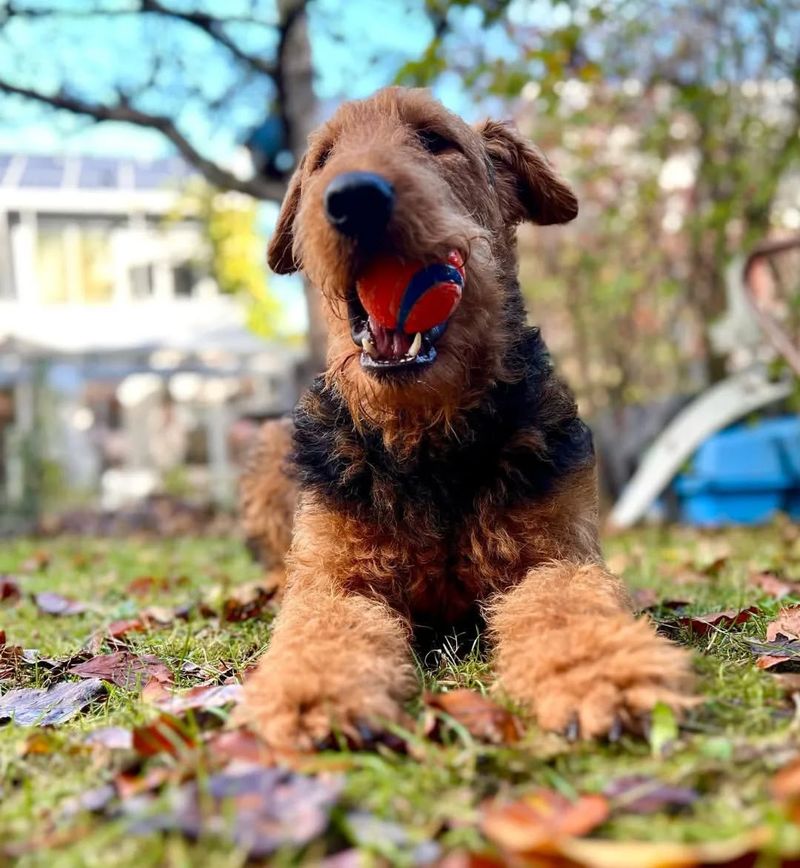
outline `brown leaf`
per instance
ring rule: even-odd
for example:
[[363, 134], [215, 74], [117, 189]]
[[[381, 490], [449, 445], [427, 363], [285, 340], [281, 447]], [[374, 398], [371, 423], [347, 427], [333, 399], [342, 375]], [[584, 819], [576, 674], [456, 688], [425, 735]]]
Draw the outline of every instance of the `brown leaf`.
[[15, 604], [21, 599], [21, 592], [18, 583], [14, 577], [6, 574], [0, 574], [0, 603], [9, 604]]
[[45, 591], [34, 595], [34, 600], [40, 611], [46, 614], [58, 616], [66, 616], [78, 614], [86, 611], [87, 607], [85, 604], [71, 598], [52, 592]]
[[258, 582], [240, 586], [223, 602], [221, 616], [227, 622], [239, 622], [259, 617], [267, 610], [275, 595], [275, 589]]
[[785, 801], [791, 799], [797, 799], [800, 795], [800, 757], [793, 760], [774, 775], [770, 783], [770, 791], [773, 797], [781, 801]]
[[574, 803], [559, 793], [549, 790], [536, 790], [516, 802], [506, 803], [495, 801], [484, 806], [481, 819], [481, 827], [485, 835], [502, 848], [517, 853], [553, 852], [562, 839], [586, 835], [604, 822], [609, 817], [610, 809], [607, 799], [599, 795], [580, 796]]
[[753, 606], [740, 610], [728, 610], [698, 615], [686, 616], [678, 619], [678, 623], [683, 627], [687, 627], [693, 632], [699, 635], [706, 635], [718, 627], [728, 627], [744, 623], [760, 611], [758, 607]]
[[642, 611], [656, 606], [658, 602], [658, 594], [651, 588], [638, 588], [633, 590], [631, 594], [634, 605], [637, 611]]
[[149, 575], [145, 575], [134, 578], [126, 587], [127, 594], [137, 596], [146, 596], [158, 590], [167, 590], [169, 586], [169, 582], [166, 578]]
[[748, 577], [748, 582], [776, 599], [780, 599], [792, 593], [796, 593], [800, 592], [800, 584], [787, 581], [771, 573], [762, 572], [753, 574]]
[[167, 715], [163, 715], [152, 723], [138, 727], [133, 730], [132, 744], [134, 749], [143, 756], [152, 756], [162, 753], [166, 753], [176, 756], [191, 748], [195, 747], [197, 743], [195, 738], [181, 721]]
[[54, 738], [53, 734], [45, 730], [39, 730], [28, 735], [22, 744], [18, 747], [18, 752], [21, 757], [27, 757], [33, 755], [46, 755], [51, 754], [57, 750], [59, 746], [59, 741]]
[[767, 625], [766, 636], [767, 641], [774, 641], [782, 636], [788, 639], [800, 640], [800, 604], [795, 606], [785, 607], [780, 610], [776, 619]]
[[163, 766], [157, 766], [149, 769], [143, 774], [131, 771], [122, 771], [114, 777], [114, 784], [118, 796], [124, 800], [160, 789], [165, 783], [176, 778], [176, 770]]
[[205, 744], [210, 756], [222, 764], [237, 761], [266, 765], [272, 765], [275, 761], [274, 752], [250, 730], [241, 727], [233, 730], [224, 730], [213, 733]]
[[106, 629], [105, 633], [112, 638], [121, 638], [132, 632], [144, 632], [148, 630], [148, 623], [140, 617], [135, 618], [117, 620], [110, 623]]
[[31, 725], [56, 725], [67, 721], [96, 699], [103, 695], [105, 689], [100, 679], [91, 679], [79, 682], [63, 682], [46, 689], [42, 688], [23, 688], [9, 691], [0, 698], [0, 723], [11, 719], [18, 725], [26, 726]]
[[51, 561], [51, 556], [46, 551], [40, 550], [33, 553], [29, 558], [25, 560], [21, 566], [21, 570], [27, 573], [40, 572], [46, 570]]
[[476, 738], [496, 744], [518, 742], [524, 732], [521, 721], [509, 711], [476, 691], [464, 689], [458, 689], [443, 693], [426, 693], [425, 702], [429, 707], [445, 713], [462, 725]]
[[784, 692], [788, 694], [792, 694], [800, 692], [800, 672], [785, 672], [775, 674], [773, 677], [775, 681]]
[[783, 638], [778, 638], [770, 642], [760, 640], [748, 637], [747, 643], [752, 654], [758, 658], [756, 664], [758, 668], [773, 670], [780, 666], [782, 671], [800, 671], [800, 641]]
[[163, 661], [152, 655], [140, 656], [128, 651], [121, 651], [113, 653], [100, 655], [71, 667], [68, 671], [84, 678], [99, 678], [123, 688], [133, 690], [141, 687], [152, 679], [165, 684], [174, 682], [172, 673]]
[[230, 684], [226, 685], [200, 685], [185, 691], [168, 693], [165, 697], [156, 700], [154, 704], [162, 710], [174, 715], [180, 715], [192, 710], [204, 710], [214, 707], [219, 707], [240, 701], [242, 693], [242, 687], [238, 684]]

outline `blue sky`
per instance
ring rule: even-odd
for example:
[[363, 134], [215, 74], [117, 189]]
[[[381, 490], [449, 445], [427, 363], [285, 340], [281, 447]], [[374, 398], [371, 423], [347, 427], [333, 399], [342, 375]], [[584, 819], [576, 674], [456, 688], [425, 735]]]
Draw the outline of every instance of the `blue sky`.
[[[113, 98], [113, 84], [135, 89], [147, 78], [155, 56], [163, 58], [157, 86], [148, 88], [138, 104], [146, 110], [170, 115], [201, 151], [215, 159], [229, 162], [250, 129], [263, 120], [270, 93], [264, 82], [241, 83], [239, 73], [225, 49], [220, 49], [194, 28], [147, 17], [114, 17], [110, 19], [90, 18], [60, 19], [56, 22], [12, 22], [7, 31], [5, 47], [0, 43], [0, 73], [39, 89], [54, 89], [66, 81], [70, 91], [88, 99]], [[430, 23], [421, 10], [425, 0], [313, 0], [310, 31], [316, 74], [316, 89], [325, 113], [343, 99], [361, 97], [392, 81], [402, 64], [421, 55], [431, 38]], [[110, 122], [100, 124], [26, 104], [21, 100], [0, 96], [0, 151], [56, 154], [85, 153], [132, 156], [143, 160], [172, 153], [172, 146], [158, 133]], [[482, 15], [477, 9], [450, 10], [462, 53], [479, 49], [500, 56], [511, 48], [501, 27], [489, 34], [482, 30]], [[266, 26], [232, 31], [241, 44], [268, 57], [275, 40], [273, 0], [260, 0]], [[466, 94], [456, 74], [444, 74], [436, 84], [436, 93], [447, 105], [468, 117], [480, 111]], [[285, 299], [289, 319], [296, 325], [302, 324], [303, 304], [295, 282], [270, 278], [272, 288]], [[250, 0], [192, 0], [182, 5], [234, 13]], [[85, 0], [48, 0], [48, 7], [82, 9]], [[263, 225], [268, 232], [275, 219], [277, 206], [263, 207]], [[205, 105], [210, 98], [222, 102], [216, 116], [209, 114]], [[548, 0], [519, 0], [526, 10], [546, 4]], [[186, 87], [189, 80], [203, 95], [196, 99]], [[124, 7], [127, 0], [108, 0], [109, 6]], [[169, 0], [177, 8], [184, 0]]]

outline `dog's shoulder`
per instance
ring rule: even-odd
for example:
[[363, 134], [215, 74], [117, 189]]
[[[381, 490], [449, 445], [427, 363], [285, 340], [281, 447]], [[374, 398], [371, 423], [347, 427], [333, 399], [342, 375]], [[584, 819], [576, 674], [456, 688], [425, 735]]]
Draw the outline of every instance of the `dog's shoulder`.
[[420, 514], [435, 517], [438, 525], [446, 525], [469, 513], [478, 496], [489, 494], [499, 507], [548, 496], [560, 480], [595, 461], [591, 433], [578, 416], [575, 401], [565, 384], [556, 376], [544, 343], [537, 329], [525, 329], [512, 360], [517, 370], [510, 382], [496, 384], [480, 405], [468, 411], [450, 437], [423, 438], [412, 456], [397, 456], [385, 443], [380, 429], [355, 425], [345, 400], [322, 376], [316, 379], [295, 410], [292, 464], [300, 487], [311, 491], [335, 508], [377, 514], [382, 520], [407, 518]]

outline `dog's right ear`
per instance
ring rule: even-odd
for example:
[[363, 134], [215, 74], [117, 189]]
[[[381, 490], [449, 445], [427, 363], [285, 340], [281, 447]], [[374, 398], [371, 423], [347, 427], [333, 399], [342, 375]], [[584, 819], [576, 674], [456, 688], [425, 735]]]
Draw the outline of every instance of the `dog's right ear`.
[[578, 199], [565, 181], [558, 176], [543, 154], [510, 123], [487, 121], [476, 129], [482, 138], [495, 178], [495, 184], [506, 219], [509, 223], [518, 223], [528, 220], [543, 225], [569, 222], [578, 215]]
[[295, 259], [294, 246], [294, 225], [301, 197], [302, 179], [306, 158], [304, 154], [290, 181], [279, 214], [277, 223], [269, 244], [267, 260], [271, 270], [278, 274], [289, 274], [299, 270], [301, 264]]

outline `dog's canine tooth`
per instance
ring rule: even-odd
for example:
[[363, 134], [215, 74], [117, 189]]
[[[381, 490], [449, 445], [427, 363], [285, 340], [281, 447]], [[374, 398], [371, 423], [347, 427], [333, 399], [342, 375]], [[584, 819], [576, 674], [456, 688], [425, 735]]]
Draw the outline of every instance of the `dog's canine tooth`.
[[417, 332], [413, 341], [406, 355], [411, 358], [415, 358], [418, 354], [421, 348], [422, 340], [422, 334], [419, 332]]
[[368, 337], [364, 336], [362, 339], [362, 348], [365, 353], [373, 358], [376, 358], [378, 354], [376, 346], [374, 344]]

